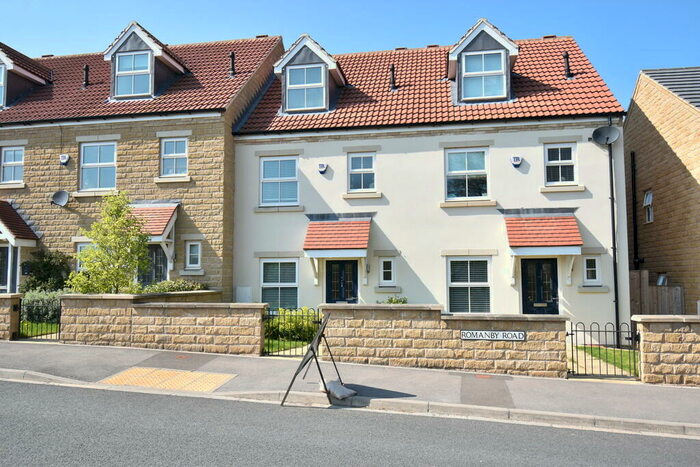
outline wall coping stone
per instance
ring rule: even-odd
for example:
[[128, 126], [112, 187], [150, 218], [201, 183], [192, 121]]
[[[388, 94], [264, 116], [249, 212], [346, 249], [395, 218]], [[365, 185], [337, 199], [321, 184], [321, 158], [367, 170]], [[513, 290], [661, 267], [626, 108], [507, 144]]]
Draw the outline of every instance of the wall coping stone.
[[198, 291], [184, 291], [161, 293], [137, 294], [82, 294], [74, 293], [64, 294], [60, 296], [60, 299], [85, 300], [106, 299], [111, 300], [120, 299], [141, 301], [160, 297], [173, 296], [201, 295], [216, 294], [221, 294], [222, 290], [202, 290]]
[[441, 319], [451, 321], [545, 321], [562, 322], [569, 321], [569, 317], [560, 315], [536, 315], [514, 314], [481, 313], [470, 313], [468, 314], [462, 314], [442, 315]]
[[700, 316], [690, 315], [634, 315], [630, 318], [634, 321], [640, 323], [644, 323], [648, 322], [653, 323], [665, 322], [672, 323], [700, 323]]
[[24, 294], [22, 293], [3, 293], [1, 294], [0, 295], [0, 299], [8, 299], [23, 298]]
[[185, 308], [190, 309], [255, 309], [255, 311], [265, 308], [269, 305], [266, 303], [202, 303], [198, 302], [194, 303], [182, 302], [162, 302], [160, 303], [138, 303], [133, 305], [133, 309], [150, 309], [155, 308], [170, 309], [168, 308], [179, 309]]
[[441, 305], [424, 305], [402, 304], [375, 304], [371, 305], [361, 304], [322, 304], [318, 306], [319, 310], [332, 312], [341, 310], [346, 311], [350, 310], [355, 311], [389, 311], [393, 310], [398, 311], [438, 311], [442, 312], [443, 308]]

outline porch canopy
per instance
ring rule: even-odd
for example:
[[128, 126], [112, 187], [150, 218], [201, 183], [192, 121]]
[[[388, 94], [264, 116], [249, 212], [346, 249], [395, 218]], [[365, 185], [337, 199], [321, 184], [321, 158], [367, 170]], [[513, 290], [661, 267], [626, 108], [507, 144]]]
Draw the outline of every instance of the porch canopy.
[[21, 216], [9, 202], [0, 199], [0, 240], [7, 241], [12, 247], [35, 247], [38, 239], [37, 235]]
[[506, 215], [505, 222], [508, 239], [511, 250], [512, 266], [512, 283], [515, 284], [515, 258], [533, 256], [541, 257], [554, 256], [568, 256], [568, 261], [566, 270], [567, 276], [567, 283], [570, 284], [574, 258], [581, 255], [581, 249], [583, 242], [576, 218], [573, 214], [553, 213], [545, 216], [517, 215]]
[[177, 216], [177, 210], [179, 203], [143, 203], [132, 205], [132, 215], [143, 222], [143, 230], [150, 236], [149, 243], [161, 245], [166, 255], [168, 263], [168, 270], [174, 269], [174, 227]]

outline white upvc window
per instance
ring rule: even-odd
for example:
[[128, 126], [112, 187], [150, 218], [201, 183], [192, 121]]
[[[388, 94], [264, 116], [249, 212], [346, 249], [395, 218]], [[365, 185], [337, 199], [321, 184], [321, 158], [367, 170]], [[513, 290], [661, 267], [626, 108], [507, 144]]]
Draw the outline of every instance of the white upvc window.
[[449, 257], [447, 274], [448, 286], [448, 308], [450, 313], [490, 313], [490, 276], [490, 259], [486, 257]]
[[1, 162], [1, 183], [12, 182], [19, 182], [23, 181], [23, 173], [24, 151], [24, 147], [2, 147]]
[[375, 191], [375, 171], [374, 167], [375, 153], [348, 153], [349, 171], [349, 191]]
[[[79, 242], [81, 243], [76, 243], [76, 254], [78, 254], [84, 250], [88, 248], [94, 247], [93, 246], [93, 244], [89, 242]], [[83, 269], [82, 265], [80, 261], [76, 259], [76, 269], [78, 272], [82, 270]]]
[[188, 171], [188, 138], [161, 138], [161, 176], [167, 177], [172, 176], [180, 176], [187, 175]]
[[598, 286], [602, 284], [601, 278], [600, 263], [600, 256], [584, 256], [583, 259], [583, 286]]
[[576, 160], [576, 156], [575, 152], [576, 146], [574, 143], [558, 143], [554, 144], [547, 144], [544, 146], [545, 150], [545, 185], [568, 185], [575, 184], [577, 179]]
[[112, 142], [106, 143], [82, 143], [81, 148], [80, 173], [80, 190], [106, 190], [116, 188], [116, 143]]
[[379, 286], [393, 286], [396, 284], [395, 269], [395, 265], [394, 258], [381, 257], [379, 260]]
[[197, 241], [189, 241], [185, 243], [185, 269], [201, 269], [201, 242]]
[[115, 97], [135, 97], [151, 95], [152, 81], [151, 58], [151, 53], [145, 51], [141, 52], [132, 52], [120, 53], [116, 55], [114, 86], [114, 93]]
[[325, 109], [326, 93], [326, 84], [325, 67], [322, 65], [302, 65], [298, 66], [288, 66], [286, 69], [286, 109], [294, 111], [297, 110], [318, 110]]
[[450, 149], [445, 151], [446, 183], [446, 200], [475, 199], [488, 199], [487, 164], [487, 148], [470, 148], [468, 149]]
[[653, 192], [650, 190], [644, 193], [643, 202], [643, 206], [645, 210], [645, 223], [650, 223], [654, 221], [653, 200]]
[[261, 206], [293, 206], [299, 204], [299, 188], [297, 170], [298, 159], [295, 155], [290, 157], [262, 157], [260, 164], [261, 175], [260, 202]]
[[462, 54], [462, 100], [466, 101], [471, 100], [481, 100], [491, 98], [497, 99], [507, 97], [506, 84], [506, 55], [503, 51], [493, 50], [491, 51], [467, 52]]
[[3, 109], [5, 105], [5, 93], [6, 85], [5, 87], [6, 77], [6, 68], [1, 62], [0, 64], [0, 109]]
[[298, 308], [298, 263], [296, 259], [263, 259], [261, 262], [261, 298], [262, 302], [268, 303], [271, 310], [286, 309], [294, 309]]

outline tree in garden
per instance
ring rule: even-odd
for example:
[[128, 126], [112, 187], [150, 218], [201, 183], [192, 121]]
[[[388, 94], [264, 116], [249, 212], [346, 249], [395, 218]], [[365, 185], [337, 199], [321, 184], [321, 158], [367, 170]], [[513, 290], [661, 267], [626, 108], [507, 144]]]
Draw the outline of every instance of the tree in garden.
[[70, 264], [70, 257], [61, 251], [55, 250], [45, 250], [41, 249], [32, 253], [32, 258], [22, 263], [23, 268], [29, 269], [29, 274], [21, 284], [20, 291], [24, 292], [36, 290], [42, 290], [47, 292], [60, 290], [64, 288], [64, 285], [71, 271]]
[[148, 255], [148, 235], [142, 232], [142, 222], [131, 214], [130, 201], [124, 192], [104, 197], [101, 206], [101, 217], [87, 229], [81, 229], [81, 234], [91, 239], [91, 246], [82, 250], [76, 255], [81, 269], [71, 273], [67, 285], [79, 293], [124, 293], [138, 290], [137, 275], [139, 270], [147, 270], [151, 267]]

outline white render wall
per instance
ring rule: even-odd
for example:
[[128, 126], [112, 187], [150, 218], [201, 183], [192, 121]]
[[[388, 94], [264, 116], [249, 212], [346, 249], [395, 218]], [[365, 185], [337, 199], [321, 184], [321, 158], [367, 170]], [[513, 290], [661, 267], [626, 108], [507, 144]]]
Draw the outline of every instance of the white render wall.
[[[376, 250], [398, 250], [401, 255], [395, 258], [396, 284], [412, 304], [447, 304], [447, 265], [443, 252], [447, 250], [495, 250], [491, 263], [491, 313], [521, 313], [519, 265], [515, 271], [515, 285], [511, 285], [511, 259], [503, 215], [496, 209], [574, 207], [584, 241], [583, 249], [601, 249], [602, 283], [610, 289], [608, 293], [580, 293], [583, 274], [582, 256], [575, 259], [571, 286], [566, 283], [566, 257], [558, 257], [560, 313], [571, 317], [572, 321], [614, 321], [612, 262], [607, 149], [589, 140], [594, 129], [608, 123], [603, 118], [553, 123], [537, 122], [496, 126], [480, 125], [385, 131], [339, 132], [278, 136], [236, 136], [235, 165], [234, 290], [239, 290], [238, 300], [260, 301], [260, 255], [271, 257], [300, 255], [308, 221], [306, 214], [374, 212], [368, 254], [370, 269], [365, 286], [360, 272], [359, 289], [360, 303], [374, 303], [394, 294], [376, 293], [379, 279]], [[490, 199], [497, 201], [496, 207], [440, 207], [445, 200], [445, 146], [488, 146], [487, 161]], [[299, 200], [304, 212], [256, 212], [259, 202], [260, 156], [299, 154]], [[576, 142], [577, 181], [586, 191], [556, 193], [540, 193], [544, 184], [544, 142]], [[347, 151], [363, 151], [376, 146], [376, 189], [383, 194], [380, 199], [343, 199], [348, 187]], [[629, 321], [629, 302], [622, 142], [621, 138], [614, 146], [618, 208], [618, 254], [621, 322]], [[310, 260], [302, 255], [299, 260], [299, 305], [315, 307], [325, 299], [325, 273], [322, 259], [318, 285], [314, 285], [314, 276]], [[524, 158], [520, 168], [513, 168], [510, 159], [514, 154]], [[323, 176], [318, 170], [318, 163], [328, 164], [329, 168]]]

